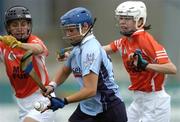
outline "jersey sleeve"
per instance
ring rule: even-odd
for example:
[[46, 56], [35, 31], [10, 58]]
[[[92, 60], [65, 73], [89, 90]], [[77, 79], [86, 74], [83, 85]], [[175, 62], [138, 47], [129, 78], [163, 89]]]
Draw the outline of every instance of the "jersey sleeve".
[[82, 51], [81, 60], [82, 72], [82, 76], [84, 76], [90, 73], [90, 71], [91, 71], [98, 75], [99, 74], [100, 66], [102, 58], [101, 57], [100, 48], [97, 46], [93, 46], [95, 47], [90, 46], [90, 48], [86, 48]]
[[117, 40], [114, 40], [114, 41], [110, 43], [110, 46], [113, 52], [117, 52], [122, 46], [121, 41], [121, 39]]
[[169, 57], [168, 59], [168, 54], [166, 52], [165, 48], [161, 45], [150, 35], [146, 35], [145, 40], [142, 41], [144, 42], [140, 45], [142, 46], [144, 51], [145, 51], [146, 55], [148, 55], [153, 61], [154, 62], [160, 64], [164, 64], [170, 62]]
[[33, 37], [35, 38], [32, 38], [30, 43], [33, 43], [41, 45], [43, 48], [43, 54], [46, 56], [48, 56], [48, 50], [44, 43], [42, 43], [44, 42], [37, 37]]
[[71, 61], [73, 54], [74, 51], [72, 50], [69, 56], [65, 62], [65, 66], [67, 67], [71, 67]]

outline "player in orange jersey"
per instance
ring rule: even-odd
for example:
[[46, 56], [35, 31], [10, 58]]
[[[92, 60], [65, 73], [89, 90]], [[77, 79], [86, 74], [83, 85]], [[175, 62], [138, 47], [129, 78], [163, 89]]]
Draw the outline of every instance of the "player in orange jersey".
[[172, 63], [167, 54], [165, 48], [161, 45], [147, 32], [145, 30], [150, 28], [147, 26], [145, 26], [147, 13], [146, 12], [146, 7], [144, 3], [140, 1], [127, 1], [122, 3], [116, 8], [115, 12], [120, 28], [120, 32], [123, 36], [121, 38], [114, 41], [108, 45], [104, 46], [104, 48], [109, 54], [117, 52], [120, 52], [125, 67], [130, 77], [131, 83], [129, 90], [133, 91], [134, 95], [134, 100], [129, 107], [127, 111], [128, 117], [128, 122], [170, 122], [170, 97], [165, 91], [164, 86], [164, 82], [166, 78], [166, 74], [176, 74], [176, 66]]
[[8, 35], [2, 36], [1, 35], [0, 48], [0, 61], [4, 63], [6, 68], [6, 71], [12, 87], [14, 89], [16, 98], [17, 104], [19, 107], [19, 117], [21, 122], [53, 122], [54, 120], [54, 114], [51, 110], [47, 111], [42, 114], [34, 109], [32, 104], [36, 101], [38, 100], [44, 103], [45, 103], [49, 102], [48, 98], [45, 98], [41, 93], [38, 87], [31, 77], [26, 73], [20, 69], [20, 61], [25, 52], [29, 50], [32, 50], [33, 54], [32, 61], [34, 69], [37, 73], [45, 85], [49, 83], [49, 79], [47, 70], [45, 64], [45, 58], [48, 54], [48, 51], [46, 47], [42, 41], [36, 36], [31, 34], [32, 28], [32, 20], [30, 12], [28, 9], [22, 6], [13, 6], [6, 11], [5, 16], [5, 25]]

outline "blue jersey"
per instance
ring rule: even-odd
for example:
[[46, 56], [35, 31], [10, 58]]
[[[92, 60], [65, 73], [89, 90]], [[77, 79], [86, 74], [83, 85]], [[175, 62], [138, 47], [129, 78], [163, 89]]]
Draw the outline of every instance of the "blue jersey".
[[80, 85], [80, 87], [83, 87], [83, 81], [82, 77], [90, 73], [90, 71], [91, 71], [98, 75], [98, 79], [97, 94], [93, 97], [87, 99], [80, 102], [80, 107], [81, 111], [89, 115], [93, 115], [94, 116], [104, 111], [109, 107], [114, 106], [112, 105], [116, 103], [115, 102], [120, 100], [121, 98], [119, 90], [119, 86], [115, 83], [112, 65], [110, 58], [108, 56], [105, 51], [97, 40], [93, 34], [86, 36], [81, 43], [81, 45], [75, 46], [66, 62], [66, 66], [70, 67], [71, 68], [75, 78], [76, 78]]

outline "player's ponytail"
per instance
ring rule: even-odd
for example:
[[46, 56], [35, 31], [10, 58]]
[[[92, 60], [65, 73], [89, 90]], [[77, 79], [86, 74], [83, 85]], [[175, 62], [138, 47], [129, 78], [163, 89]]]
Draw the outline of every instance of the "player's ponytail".
[[152, 29], [151, 26], [151, 24], [147, 25], [144, 25], [143, 29], [144, 27], [144, 30], [148, 30]]

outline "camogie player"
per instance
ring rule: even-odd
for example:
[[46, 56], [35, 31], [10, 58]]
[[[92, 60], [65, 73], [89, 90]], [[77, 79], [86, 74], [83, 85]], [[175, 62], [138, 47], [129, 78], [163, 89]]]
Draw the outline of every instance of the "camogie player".
[[127, 111], [128, 121], [129, 122], [170, 122], [170, 97], [165, 91], [164, 87], [164, 83], [166, 78], [166, 74], [176, 74], [176, 66], [172, 63], [167, 54], [165, 48], [156, 41], [151, 34], [144, 30], [148, 29], [150, 28], [145, 26], [147, 13], [146, 12], [146, 7], [144, 3], [140, 1], [127, 1], [122, 3], [116, 8], [115, 12], [119, 25], [122, 36], [121, 38], [114, 41], [108, 45], [104, 46], [104, 48], [108, 54], [114, 53], [116, 52], [120, 52], [125, 67], [130, 77], [131, 84], [128, 90], [133, 91], [134, 99]]
[[50, 82], [49, 86], [47, 86], [47, 90], [46, 95], [54, 91], [55, 87], [62, 84], [68, 77], [72, 72], [75, 78], [79, 83], [80, 87], [79, 91], [63, 99], [56, 99], [60, 103], [52, 105], [53, 102], [51, 102], [51, 105], [47, 107], [55, 111], [59, 108], [63, 108], [65, 105], [76, 102], [80, 102], [78, 106], [74, 112], [69, 119], [69, 122], [126, 122], [127, 120], [125, 106], [120, 94], [118, 85], [115, 82], [114, 77], [111, 60], [109, 58], [94, 35], [92, 28], [94, 23], [90, 11], [85, 8], [81, 7], [77, 7], [69, 11], [63, 15], [60, 19], [60, 23], [63, 28], [65, 32], [66, 39], [74, 46], [65, 64], [57, 73], [55, 77], [54, 81]]
[[54, 114], [51, 110], [47, 111], [42, 114], [34, 109], [32, 104], [37, 100], [39, 100], [44, 103], [48, 103], [49, 102], [48, 98], [45, 98], [41, 93], [38, 87], [31, 77], [23, 71], [20, 68], [20, 63], [21, 59], [25, 53], [27, 51], [31, 50], [33, 53], [32, 61], [34, 69], [42, 80], [43, 84], [47, 85], [49, 83], [49, 79], [47, 70], [45, 64], [45, 58], [48, 54], [48, 51], [42, 40], [41, 40], [36, 36], [31, 34], [32, 28], [32, 20], [30, 12], [28, 9], [22, 6], [13, 6], [6, 11], [5, 16], [5, 25], [8, 35], [2, 36], [0, 40], [0, 61], [4, 63], [6, 68], [7, 75], [10, 81], [11, 85], [15, 92], [16, 101], [19, 108], [19, 117], [21, 122], [53, 122], [54, 120]]

